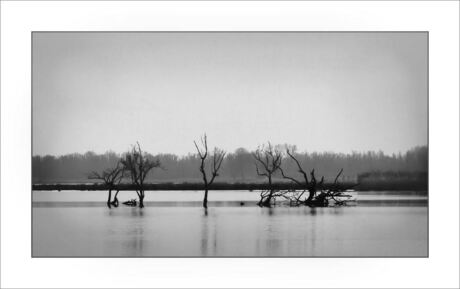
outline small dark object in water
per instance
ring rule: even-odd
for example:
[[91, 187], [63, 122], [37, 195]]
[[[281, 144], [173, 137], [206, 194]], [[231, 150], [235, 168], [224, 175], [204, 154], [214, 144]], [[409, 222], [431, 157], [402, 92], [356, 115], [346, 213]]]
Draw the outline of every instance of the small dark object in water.
[[136, 206], [137, 204], [137, 203], [136, 199], [132, 199], [130, 200], [122, 203], [125, 205], [130, 206]]
[[347, 205], [346, 201], [342, 200], [344, 201], [336, 201], [335, 204], [337, 206], [342, 206]]
[[244, 206], [246, 204], [244, 202], [240, 202], [240, 206]]

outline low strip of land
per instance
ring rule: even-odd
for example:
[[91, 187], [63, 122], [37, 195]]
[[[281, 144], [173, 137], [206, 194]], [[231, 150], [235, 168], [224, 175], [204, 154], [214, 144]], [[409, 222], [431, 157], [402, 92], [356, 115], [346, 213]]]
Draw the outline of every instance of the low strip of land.
[[[391, 181], [380, 181], [378, 182], [369, 182], [357, 184], [353, 183], [341, 183], [339, 187], [346, 189], [353, 189], [357, 191], [428, 191], [428, 186], [427, 181], [401, 181], [397, 182]], [[33, 184], [31, 189], [36, 191], [51, 190], [82, 190], [86, 191], [103, 190], [108, 190], [109, 186], [99, 183], [93, 184]], [[144, 190], [149, 191], [163, 190], [172, 191], [203, 190], [203, 184], [199, 183], [149, 183], [144, 185]], [[208, 188], [211, 190], [241, 190], [248, 191], [265, 190], [269, 189], [268, 184], [262, 183], [215, 183]], [[306, 187], [293, 183], [280, 182], [273, 184], [273, 188], [277, 190], [301, 190]], [[112, 190], [128, 191], [135, 190], [135, 186], [131, 184], [120, 184]], [[324, 184], [322, 189], [327, 189], [331, 188], [333, 184]]]

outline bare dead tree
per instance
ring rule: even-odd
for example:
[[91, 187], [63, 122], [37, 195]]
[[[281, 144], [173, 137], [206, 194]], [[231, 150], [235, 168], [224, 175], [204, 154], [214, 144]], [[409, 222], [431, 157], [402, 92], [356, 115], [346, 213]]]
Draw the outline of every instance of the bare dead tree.
[[286, 153], [295, 163], [297, 167], [298, 171], [303, 177], [303, 181], [300, 181], [294, 178], [287, 176], [284, 172], [282, 168], [280, 168], [281, 173], [284, 178], [292, 181], [304, 187], [304, 189], [301, 194], [296, 197], [296, 201], [299, 202], [304, 193], [307, 191], [309, 192], [308, 198], [304, 201], [309, 204], [316, 196], [317, 190], [323, 186], [324, 182], [324, 177], [321, 178], [320, 182], [317, 182], [315, 175], [315, 169], [311, 170], [310, 175], [311, 179], [309, 181], [308, 175], [302, 167], [292, 151], [287, 147]]
[[[108, 189], [108, 196], [107, 205], [110, 209], [112, 205], [118, 208], [118, 201], [117, 196], [119, 191], [117, 187], [120, 183], [124, 177], [124, 168], [119, 160], [115, 168], [109, 168], [100, 173], [94, 171], [87, 177], [90, 179], [100, 180], [104, 182]], [[117, 189], [113, 202], [112, 199], [112, 190], [114, 190]]]
[[253, 154], [255, 161], [256, 172], [260, 176], [265, 176], [268, 180], [268, 191], [262, 191], [260, 196], [260, 200], [258, 204], [260, 206], [270, 207], [273, 199], [281, 195], [276, 192], [273, 187], [272, 179], [274, 174], [279, 170], [280, 170], [283, 156], [281, 151], [273, 147], [270, 142], [269, 142], [267, 147], [263, 146], [258, 148]]
[[122, 159], [121, 163], [128, 174], [133, 185], [135, 185], [136, 190], [139, 200], [139, 207], [142, 208], [144, 207], [144, 203], [143, 203], [145, 195], [144, 182], [149, 172], [156, 168], [160, 168], [161, 164], [158, 159], [152, 160], [147, 158], [146, 154], [142, 151], [138, 142], [137, 144], [132, 147], [131, 151], [128, 151]]
[[[339, 184], [338, 180], [344, 169], [341, 169], [335, 178], [334, 182], [328, 190], [324, 190], [324, 176], [318, 183], [315, 174], [314, 168], [310, 173], [310, 179], [305, 171], [302, 167], [292, 151], [288, 147], [286, 150], [287, 155], [292, 159], [297, 166], [298, 172], [302, 175], [303, 179], [302, 181], [299, 180], [286, 175], [281, 167], [280, 169], [281, 173], [284, 178], [292, 181], [304, 188], [299, 192], [293, 190], [290, 195], [286, 197], [294, 204], [298, 205], [302, 204], [310, 206], [328, 206], [330, 198], [332, 199], [338, 204], [344, 204], [343, 199], [338, 199], [345, 197], [352, 197], [343, 193], [347, 189]], [[306, 191], [309, 193], [308, 198], [301, 199]]]
[[209, 187], [212, 185], [215, 179], [219, 175], [218, 173], [221, 167], [224, 158], [226, 154], [226, 152], [216, 147], [214, 148], [212, 156], [212, 162], [210, 174], [210, 178], [208, 173], [206, 169], [206, 164], [208, 156], [209, 156], [208, 151], [207, 137], [205, 133], [204, 136], [200, 138], [201, 144], [201, 149], [195, 140], [194, 142], [198, 156], [201, 161], [199, 169], [202, 175], [204, 186], [204, 192], [205, 190], [203, 201], [203, 207], [207, 209], [207, 204]]

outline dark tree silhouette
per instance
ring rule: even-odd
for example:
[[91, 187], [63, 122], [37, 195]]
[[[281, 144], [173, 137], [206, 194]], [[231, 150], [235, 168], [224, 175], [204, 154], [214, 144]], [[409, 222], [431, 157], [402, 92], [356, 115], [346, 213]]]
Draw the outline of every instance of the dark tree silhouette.
[[267, 147], [263, 146], [258, 148], [253, 154], [254, 159], [256, 160], [255, 164], [257, 175], [266, 177], [268, 180], [268, 191], [262, 191], [260, 195], [260, 200], [258, 204], [260, 206], [270, 207], [273, 198], [281, 195], [274, 190], [272, 182], [273, 176], [279, 169], [280, 171], [283, 156], [281, 151], [272, 146], [270, 142], [269, 142]]
[[[89, 179], [102, 180], [108, 188], [108, 196], [107, 205], [110, 209], [112, 205], [118, 208], [118, 201], [117, 196], [119, 191], [117, 187], [120, 183], [124, 177], [124, 168], [119, 161], [115, 167], [106, 169], [101, 173], [94, 171], [88, 176]], [[114, 190], [117, 189], [116, 193], [112, 202], [112, 194], [112, 190]]]
[[[286, 198], [290, 200], [291, 204], [298, 205], [302, 204], [309, 206], [328, 206], [330, 199], [333, 199], [338, 205], [344, 204], [343, 197], [350, 197], [349, 195], [345, 195], [344, 192], [348, 189], [338, 184], [338, 180], [344, 169], [341, 169], [335, 178], [334, 182], [330, 188], [326, 191], [323, 190], [324, 176], [317, 182], [314, 168], [310, 173], [310, 181], [307, 174], [296, 157], [294, 156], [294, 152], [287, 148], [286, 149], [286, 154], [294, 161], [297, 166], [298, 172], [303, 176], [303, 181], [301, 181], [286, 175], [282, 168], [280, 168], [281, 173], [284, 178], [292, 181], [304, 188], [300, 192], [295, 190], [289, 192], [283, 195]], [[307, 198], [301, 199], [307, 190], [309, 194]]]
[[144, 203], [143, 203], [145, 195], [144, 186], [144, 182], [147, 176], [152, 169], [161, 167], [161, 162], [157, 159], [149, 159], [141, 149], [141, 148], [138, 142], [136, 147], [136, 144], [132, 147], [131, 151], [127, 152], [121, 161], [124, 168], [129, 175], [132, 183], [136, 188], [136, 192], [139, 198], [139, 207], [142, 208], [144, 207]]
[[212, 163], [210, 175], [210, 179], [206, 170], [206, 164], [208, 156], [209, 156], [208, 151], [207, 137], [205, 133], [201, 140], [201, 149], [198, 145], [195, 140], [194, 142], [197, 152], [198, 156], [201, 160], [199, 169], [202, 175], [204, 186], [204, 192], [205, 190], [203, 201], [203, 207], [207, 209], [207, 204], [209, 187], [211, 186], [217, 176], [219, 176], [218, 172], [221, 167], [223, 160], [225, 156], [226, 152], [216, 147], [214, 148], [212, 156]]
[[318, 184], [315, 175], [315, 171], [313, 168], [310, 173], [311, 179], [310, 181], [307, 174], [303, 169], [300, 163], [288, 147], [286, 153], [295, 163], [297, 167], [298, 171], [303, 177], [303, 182], [291, 177], [287, 176], [283, 170], [283, 168], [279, 168], [284, 179], [288, 179], [300, 185], [304, 186], [305, 190], [304, 190], [298, 195], [294, 197], [298, 203], [299, 201], [306, 191], [308, 191], [309, 195], [305, 202], [310, 203], [316, 195], [318, 187], [322, 187], [324, 180], [323, 176]]

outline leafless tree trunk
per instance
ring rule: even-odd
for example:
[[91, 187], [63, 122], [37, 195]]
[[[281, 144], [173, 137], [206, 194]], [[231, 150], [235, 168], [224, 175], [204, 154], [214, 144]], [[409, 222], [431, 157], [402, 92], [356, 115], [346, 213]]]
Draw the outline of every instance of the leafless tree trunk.
[[118, 196], [119, 190], [117, 190], [114, 197], [113, 201], [110, 203], [116, 207], [118, 207], [119, 203], [117, 196]]
[[269, 142], [267, 147], [262, 146], [257, 149], [253, 154], [254, 159], [256, 160], [255, 164], [257, 173], [259, 176], [263, 176], [267, 178], [268, 182], [268, 192], [261, 192], [261, 198], [258, 204], [260, 206], [270, 207], [272, 200], [275, 196], [275, 191], [273, 188], [272, 179], [274, 174], [280, 169], [282, 161], [282, 153], [271, 145]]
[[207, 209], [208, 196], [209, 186], [212, 185], [216, 177], [219, 175], [218, 172], [221, 167], [224, 158], [226, 153], [222, 150], [216, 147], [215, 147], [212, 155], [212, 159], [211, 176], [209, 180], [208, 175], [206, 168], [206, 161], [209, 155], [208, 153], [207, 137], [205, 133], [201, 140], [201, 149], [198, 145], [195, 140], [194, 142], [198, 155], [201, 161], [200, 166], [200, 172], [201, 172], [204, 185], [204, 190], [203, 207]]
[[[309, 206], [328, 206], [330, 198], [339, 204], [343, 204], [343, 201], [339, 200], [338, 197], [351, 197], [344, 194], [345, 188], [341, 187], [338, 183], [338, 179], [342, 173], [343, 169], [340, 170], [335, 179], [333, 184], [329, 190], [325, 191], [323, 190], [324, 182], [324, 178], [323, 176], [319, 182], [317, 182], [314, 168], [310, 173], [310, 181], [307, 174], [303, 169], [300, 163], [294, 155], [294, 153], [287, 148], [286, 151], [287, 155], [297, 164], [298, 171], [303, 177], [303, 181], [300, 181], [285, 174], [282, 168], [280, 168], [281, 173], [284, 179], [288, 179], [294, 182], [303, 187], [303, 191], [299, 194], [295, 194], [291, 195], [290, 200], [295, 204], [303, 204]], [[302, 195], [303, 195], [307, 190], [309, 194], [307, 199], [301, 200]], [[320, 194], [317, 194], [319, 190]]]
[[136, 188], [136, 192], [138, 196], [139, 200], [139, 207], [142, 208], [144, 207], [144, 199], [145, 195], [144, 186], [144, 182], [148, 174], [152, 169], [161, 167], [161, 164], [159, 160], [149, 160], [141, 148], [138, 142], [136, 147], [136, 145], [132, 147], [131, 151], [127, 152], [123, 159], [121, 161], [122, 165], [129, 174], [132, 184], [134, 184]]
[[94, 171], [87, 177], [90, 179], [95, 179], [103, 181], [108, 188], [108, 196], [107, 205], [110, 209], [112, 205], [116, 207], [118, 206], [118, 202], [117, 198], [118, 190], [113, 201], [112, 200], [112, 190], [116, 189], [116, 188], [120, 183], [124, 177], [124, 172], [125, 174], [124, 168], [119, 160], [116, 167], [107, 169], [100, 173]]
[[[298, 171], [303, 177], [303, 182], [291, 177], [287, 176], [284, 172], [282, 168], [280, 169], [282, 174], [283, 178], [288, 179], [300, 185], [304, 186], [305, 190], [309, 192], [308, 198], [304, 201], [306, 202], [310, 202], [315, 198], [318, 188], [321, 188], [324, 182], [324, 177], [322, 177], [319, 183], [317, 181], [315, 175], [315, 170], [313, 169], [310, 173], [311, 180], [308, 179], [308, 175], [307, 174], [303, 169], [300, 163], [294, 155], [294, 151], [292, 153], [288, 147], [286, 150], [287, 155], [296, 163], [298, 170]], [[298, 197], [300, 198], [303, 194]]]

